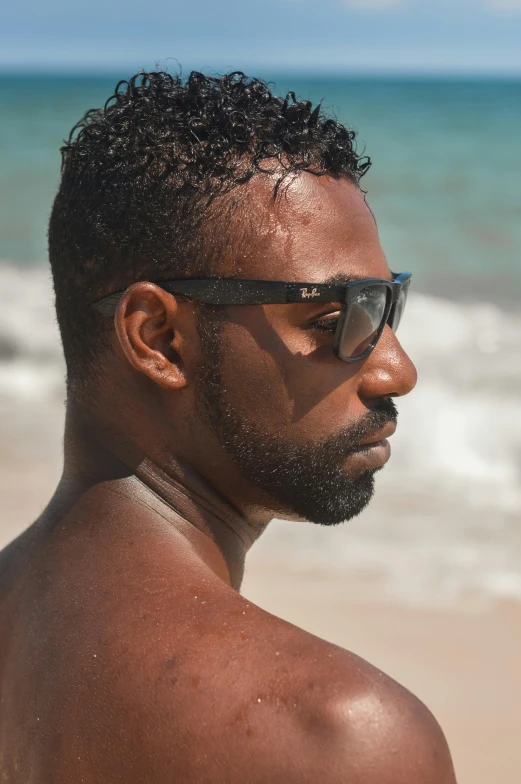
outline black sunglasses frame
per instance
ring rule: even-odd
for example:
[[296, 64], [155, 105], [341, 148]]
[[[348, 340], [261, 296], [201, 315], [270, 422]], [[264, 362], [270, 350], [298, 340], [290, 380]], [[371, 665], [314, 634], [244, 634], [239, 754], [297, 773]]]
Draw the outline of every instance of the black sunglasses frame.
[[[387, 323], [394, 331], [399, 324], [395, 314], [402, 315], [412, 274], [405, 272], [393, 275], [393, 280], [374, 278], [357, 280], [344, 284], [328, 284], [234, 279], [230, 278], [184, 279], [156, 281], [156, 285], [168, 292], [213, 305], [244, 305], [333, 302], [342, 304], [334, 339], [334, 352], [338, 359], [348, 362], [360, 361], [371, 353], [381, 336]], [[342, 344], [348, 324], [351, 308], [362, 290], [377, 285], [387, 287], [387, 301], [382, 320], [369, 346], [359, 355], [352, 357], [345, 356], [342, 352]], [[104, 297], [92, 305], [104, 316], [114, 316], [119, 301], [124, 292], [122, 291]], [[402, 306], [398, 312], [400, 298]]]

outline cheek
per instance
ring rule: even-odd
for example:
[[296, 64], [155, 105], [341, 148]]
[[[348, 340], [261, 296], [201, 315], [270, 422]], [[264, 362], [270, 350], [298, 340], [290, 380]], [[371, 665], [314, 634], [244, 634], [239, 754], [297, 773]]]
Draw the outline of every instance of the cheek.
[[309, 349], [309, 341], [303, 339], [298, 346], [284, 341], [277, 335], [269, 338], [262, 343], [247, 330], [234, 325], [225, 345], [222, 370], [227, 399], [237, 412], [247, 419], [251, 419], [266, 432], [289, 436], [296, 439], [325, 438], [358, 420], [364, 409], [357, 393], [357, 379], [354, 367], [335, 359], [329, 346], [315, 351]]
[[265, 430], [275, 430], [286, 427], [291, 420], [291, 399], [286, 385], [282, 366], [270, 352], [260, 347], [258, 343], [248, 331], [235, 325], [228, 330], [229, 334], [223, 342], [222, 364], [221, 368], [223, 384], [228, 402], [242, 417], [255, 420]]

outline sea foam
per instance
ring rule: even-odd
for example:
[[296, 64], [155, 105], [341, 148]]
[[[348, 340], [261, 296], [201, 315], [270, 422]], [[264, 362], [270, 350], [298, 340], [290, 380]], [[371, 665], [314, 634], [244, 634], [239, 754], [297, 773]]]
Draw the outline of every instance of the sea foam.
[[[387, 468], [378, 475], [376, 499], [360, 518], [344, 526], [326, 531], [315, 527], [276, 522], [258, 544], [261, 551], [267, 548], [274, 554], [327, 565], [355, 575], [379, 574], [386, 591], [408, 601], [446, 603], [464, 595], [521, 598], [521, 327], [521, 317], [492, 303], [468, 304], [412, 293], [400, 330], [400, 340], [418, 367], [419, 381], [414, 393], [397, 402], [400, 414], [398, 431], [392, 440], [393, 456]], [[0, 318], [0, 395], [6, 404], [10, 398], [44, 407], [47, 400], [64, 396], [64, 364], [54, 312], [51, 282], [46, 268], [21, 268], [4, 262], [0, 266], [0, 288], [4, 295]]]

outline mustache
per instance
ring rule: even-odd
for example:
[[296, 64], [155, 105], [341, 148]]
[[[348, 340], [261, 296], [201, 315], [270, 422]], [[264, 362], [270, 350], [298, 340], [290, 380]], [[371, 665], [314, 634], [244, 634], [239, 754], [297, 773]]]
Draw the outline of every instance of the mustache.
[[321, 446], [321, 451], [330, 452], [340, 455], [347, 456], [359, 447], [360, 443], [366, 440], [390, 423], [396, 423], [398, 419], [398, 410], [392, 398], [385, 398], [376, 402], [370, 410], [356, 423], [327, 439]]

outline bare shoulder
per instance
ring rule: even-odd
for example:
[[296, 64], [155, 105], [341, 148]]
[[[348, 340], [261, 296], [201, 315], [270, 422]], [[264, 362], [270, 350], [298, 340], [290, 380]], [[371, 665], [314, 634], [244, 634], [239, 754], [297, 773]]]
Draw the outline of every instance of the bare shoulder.
[[42, 770], [52, 770], [53, 782], [72, 784], [83, 779], [122, 784], [145, 781], [155, 784], [177, 781], [189, 784], [324, 784], [455, 784], [452, 763], [442, 731], [428, 709], [404, 688], [355, 655], [314, 636], [256, 607], [198, 565], [166, 571], [132, 563], [133, 581], [126, 578], [120, 562], [100, 550], [97, 559], [85, 559], [83, 541], [68, 550], [66, 581], [55, 562], [52, 569], [46, 564], [26, 602], [32, 607], [38, 596], [38, 613], [31, 616], [32, 661], [38, 666], [37, 705], [28, 694], [33, 724], [29, 730], [40, 738], [38, 764]]
[[284, 760], [285, 774], [281, 780], [288, 782], [315, 782], [379, 784], [455, 784], [455, 775], [449, 749], [442, 730], [434, 716], [424, 703], [390, 677], [353, 653], [327, 642], [266, 613], [267, 623], [273, 630], [272, 640], [281, 651], [276, 653], [283, 678], [275, 681], [269, 698], [277, 708], [281, 697], [293, 707], [285, 716], [276, 709], [271, 719], [274, 734], [291, 740], [290, 749], [301, 749]]
[[[180, 773], [179, 781], [235, 784], [277, 782], [288, 784], [342, 784], [454, 784], [455, 780], [449, 749], [438, 723], [424, 704], [396, 682], [360, 658], [267, 613], [238, 596], [227, 593], [209, 600], [194, 595], [194, 610], [182, 632], [166, 627], [150, 627], [145, 651], [142, 644], [125, 657], [133, 675], [131, 689], [128, 680], [113, 676], [104, 683], [114, 708], [105, 712], [122, 728], [118, 756], [120, 768], [129, 765], [124, 781], [132, 781], [130, 770], [158, 784], [168, 781], [173, 768]], [[121, 741], [130, 741], [121, 755]]]
[[322, 701], [309, 706], [310, 713], [315, 708], [320, 718], [322, 732], [328, 732], [335, 749], [335, 773], [331, 772], [331, 782], [358, 781], [367, 784], [454, 784], [455, 778], [450, 752], [441, 727], [427, 706], [403, 686], [352, 653], [342, 651], [328, 673], [323, 675], [327, 697]]

